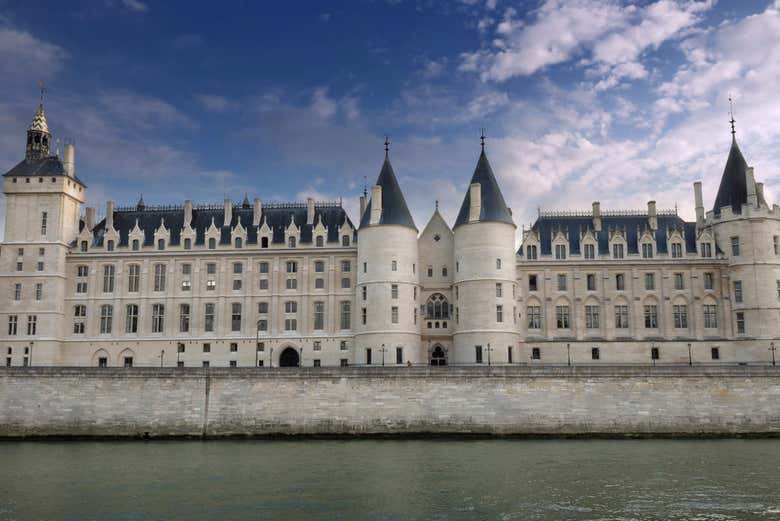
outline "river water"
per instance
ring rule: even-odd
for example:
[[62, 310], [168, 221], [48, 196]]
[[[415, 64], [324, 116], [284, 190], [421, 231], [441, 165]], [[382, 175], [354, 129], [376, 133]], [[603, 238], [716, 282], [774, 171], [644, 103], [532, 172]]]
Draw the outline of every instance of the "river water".
[[370, 440], [224, 441], [0, 442], [0, 520], [90, 520], [123, 521], [154, 520], [562, 520], [710, 520], [751, 519], [780, 520], [780, 440]]

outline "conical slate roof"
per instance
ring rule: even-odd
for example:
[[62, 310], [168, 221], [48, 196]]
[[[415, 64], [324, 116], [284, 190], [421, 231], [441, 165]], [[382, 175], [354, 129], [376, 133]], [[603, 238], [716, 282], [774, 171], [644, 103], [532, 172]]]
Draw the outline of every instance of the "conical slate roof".
[[[388, 156], [386, 155], [380, 174], [375, 185], [381, 186], [382, 190], [382, 210], [379, 225], [397, 225], [410, 227], [417, 230], [404, 198], [403, 194], [396, 178]], [[371, 212], [371, 199], [369, 201], [359, 223], [361, 227], [369, 225]]]
[[748, 166], [737, 144], [735, 137], [733, 137], [731, 147], [724, 171], [723, 173], [713, 209], [716, 215], [719, 215], [721, 207], [731, 206], [733, 211], [737, 213], [741, 212], [742, 204], [747, 203], [747, 177], [746, 175]]
[[[481, 208], [479, 220], [483, 221], [502, 222], [514, 225], [511, 214], [506, 204], [483, 148], [473, 175], [470, 184], [480, 183], [481, 187]], [[453, 228], [468, 223], [471, 203], [470, 198], [471, 192], [468, 188]]]
[[31, 124], [28, 130], [40, 131], [45, 133], [49, 133], [49, 131], [42, 102], [38, 108]]

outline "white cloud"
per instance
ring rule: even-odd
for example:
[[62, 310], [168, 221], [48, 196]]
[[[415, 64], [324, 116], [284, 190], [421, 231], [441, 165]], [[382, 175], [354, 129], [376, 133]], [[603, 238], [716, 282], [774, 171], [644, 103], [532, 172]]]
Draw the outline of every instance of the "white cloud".
[[122, 4], [128, 9], [135, 12], [145, 12], [148, 10], [148, 6], [143, 2], [139, 0], [122, 0]]
[[226, 97], [218, 95], [201, 94], [194, 97], [206, 110], [213, 112], [224, 112], [229, 107], [230, 103]]
[[49, 78], [55, 74], [64, 66], [68, 53], [62, 48], [56, 45], [37, 38], [28, 32], [0, 26], [0, 70], [4, 71], [3, 82], [23, 83], [33, 80]]

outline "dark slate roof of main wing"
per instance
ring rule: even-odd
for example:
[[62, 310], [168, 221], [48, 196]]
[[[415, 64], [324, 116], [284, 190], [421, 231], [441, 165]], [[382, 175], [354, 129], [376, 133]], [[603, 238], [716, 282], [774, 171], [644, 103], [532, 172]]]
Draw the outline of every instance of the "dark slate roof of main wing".
[[[49, 157], [33, 160], [24, 159], [3, 175], [3, 177], [31, 177], [62, 176], [66, 175], [64, 167], [60, 159], [56, 156], [49, 156]], [[82, 185], [87, 186], [75, 176], [74, 179]]]
[[[514, 225], [511, 214], [506, 204], [489, 162], [483, 149], [481, 153], [470, 184], [479, 183], [481, 187], [481, 208], [479, 220], [484, 221], [502, 222]], [[471, 192], [468, 188], [453, 228], [468, 223], [471, 203], [470, 198]]]
[[[410, 227], [417, 230], [416, 226], [410, 213], [388, 157], [386, 157], [376, 184], [382, 187], [382, 211], [379, 223], [381, 225], [397, 225]], [[370, 199], [360, 220], [360, 227], [370, 225], [371, 203]]]
[[[184, 207], [162, 208], [148, 207], [144, 209], [126, 210], [115, 210], [114, 215], [114, 227], [120, 235], [119, 246], [127, 246], [129, 242], [129, 234], [134, 228], [137, 220], [140, 229], [144, 232], [144, 246], [154, 246], [154, 234], [164, 219], [165, 226], [170, 232], [170, 245], [179, 245], [184, 221]], [[253, 209], [233, 205], [231, 221], [225, 227], [224, 208], [216, 207], [193, 208], [191, 225], [196, 234], [195, 245], [205, 245], [205, 235], [213, 220], [215, 226], [220, 232], [220, 244], [231, 244], [231, 229], [240, 221], [247, 233], [246, 244], [257, 244], [258, 240], [257, 228], [252, 226]], [[263, 217], [272, 231], [272, 243], [285, 243], [285, 231], [293, 218], [301, 233], [299, 242], [304, 244], [313, 242], [313, 225], [306, 225], [307, 213], [306, 205], [282, 205], [263, 206]], [[343, 207], [335, 205], [315, 206], [315, 226], [319, 219], [327, 229], [327, 242], [339, 242], [339, 229], [345, 221], [352, 225]], [[102, 247], [105, 228], [105, 218], [94, 227], [94, 244]]]
[[733, 138], [728, 158], [723, 173], [713, 209], [716, 215], [720, 215], [721, 208], [731, 206], [734, 213], [741, 213], [742, 204], [747, 203], [747, 183], [746, 174], [748, 166], [738, 146], [735, 138]]
[[[558, 216], [552, 217], [542, 216], [532, 225], [532, 230], [539, 233], [542, 255], [551, 255], [553, 231], [562, 230], [568, 233], [570, 254], [580, 254], [580, 233], [592, 227], [592, 218], [588, 216]], [[648, 216], [637, 216], [602, 216], [602, 229], [597, 234], [599, 249], [599, 254], [609, 254], [609, 229], [623, 229], [626, 235], [628, 254], [639, 254], [638, 240], [641, 233], [648, 225]], [[697, 248], [696, 237], [696, 223], [687, 222], [675, 215], [657, 216], [658, 228], [655, 232], [656, 246], [658, 253], [667, 253], [667, 230], [672, 229], [679, 229], [684, 230], [687, 252], [695, 252]]]

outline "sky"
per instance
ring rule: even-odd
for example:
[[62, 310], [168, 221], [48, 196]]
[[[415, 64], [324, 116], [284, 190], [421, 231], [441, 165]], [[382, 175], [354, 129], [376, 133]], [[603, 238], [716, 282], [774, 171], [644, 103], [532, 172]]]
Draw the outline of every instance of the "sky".
[[[54, 139], [75, 141], [77, 174], [88, 186], [86, 203], [104, 211], [106, 199], [132, 206], [142, 193], [147, 204], [220, 203], [224, 197], [266, 201], [341, 200], [354, 223], [358, 220], [358, 196], [377, 179], [384, 155], [384, 137], [390, 135], [390, 158], [418, 228], [422, 231], [438, 200], [443, 216], [452, 225], [479, 156], [480, 128], [486, 128], [488, 156], [519, 230], [532, 224], [539, 209], [587, 209], [598, 199], [603, 210], [644, 209], [650, 199], [693, 220], [693, 181], [702, 180], [706, 208], [712, 205], [730, 145], [730, 96], [740, 147], [772, 203], [780, 192], [780, 1], [672, 0], [625, 2], [614, 0], [385, 0], [261, 2], [154, 2], [147, 0], [0, 2], [0, 170], [6, 171], [24, 157], [25, 132], [38, 105], [38, 80], [46, 82], [45, 109]], [[5, 196], [0, 201], [0, 219], [4, 219]]]

